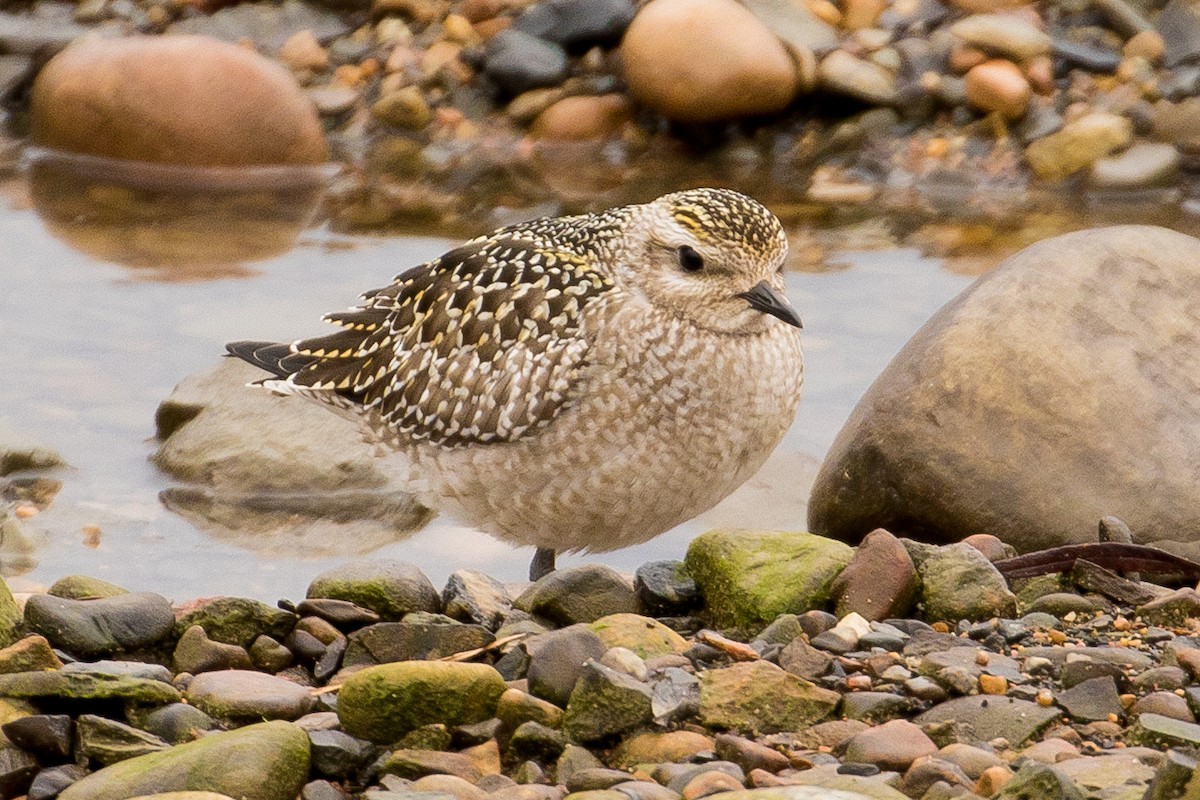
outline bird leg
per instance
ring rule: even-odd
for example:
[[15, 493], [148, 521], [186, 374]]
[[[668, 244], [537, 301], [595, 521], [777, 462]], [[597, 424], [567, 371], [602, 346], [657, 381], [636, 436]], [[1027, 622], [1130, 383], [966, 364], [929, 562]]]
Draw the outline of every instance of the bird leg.
[[529, 575], [530, 581], [536, 581], [555, 570], [555, 564], [556, 554], [554, 549], [549, 548], [537, 547], [533, 558], [530, 565]]

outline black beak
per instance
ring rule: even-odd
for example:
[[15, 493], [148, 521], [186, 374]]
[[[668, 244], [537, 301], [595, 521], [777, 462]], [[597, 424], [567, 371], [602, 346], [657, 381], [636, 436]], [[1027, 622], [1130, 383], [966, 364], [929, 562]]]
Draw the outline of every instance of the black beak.
[[736, 296], [747, 300], [751, 307], [756, 310], [773, 316], [798, 328], [804, 327], [796, 311], [781, 294], [771, 287], [766, 281], [761, 281], [748, 291], [737, 294]]

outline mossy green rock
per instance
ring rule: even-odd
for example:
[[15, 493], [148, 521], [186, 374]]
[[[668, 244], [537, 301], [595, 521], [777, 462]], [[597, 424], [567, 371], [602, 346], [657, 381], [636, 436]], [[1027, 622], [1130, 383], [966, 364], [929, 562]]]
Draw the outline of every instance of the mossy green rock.
[[46, 591], [50, 595], [67, 599], [83, 600], [90, 599], [106, 598], [130, 593], [126, 589], [94, 577], [79, 575], [71, 575], [59, 579]]
[[212, 734], [196, 741], [117, 763], [85, 777], [62, 792], [59, 800], [123, 800], [140, 795], [184, 791], [214, 792], [245, 800], [294, 800], [309, 776], [309, 740], [304, 731], [288, 722], [273, 721], [226, 732]]
[[705, 726], [762, 734], [801, 730], [829, 716], [839, 703], [840, 695], [836, 692], [819, 687], [766, 661], [754, 661], [706, 671], [700, 674], [700, 719]]
[[980, 551], [967, 543], [957, 543], [938, 548], [919, 564], [918, 569], [922, 584], [922, 599], [928, 619], [955, 622], [962, 619], [979, 620], [995, 617], [1013, 617], [1016, 612], [1016, 597], [1009, 589], [1006, 580]]
[[591, 629], [596, 633], [607, 648], [620, 647], [627, 648], [643, 658], [651, 658], [664, 655], [681, 653], [688, 649], [689, 644], [682, 636], [656, 620], [636, 614], [628, 613], [616, 613], [601, 618], [590, 624]]
[[441, 597], [420, 568], [406, 562], [383, 559], [364, 559], [347, 563], [323, 572], [314, 579], [308, 588], [307, 597], [345, 600], [376, 612], [383, 621], [400, 621], [406, 614], [416, 611], [441, 612]]
[[196, 624], [203, 628], [210, 640], [249, 648], [258, 636], [265, 634], [278, 640], [290, 633], [297, 620], [296, 615], [268, 605], [260, 601], [236, 597], [220, 597], [204, 602], [180, 616], [175, 624], [174, 635], [176, 639], [181, 638], [188, 629]]
[[499, 673], [491, 666], [482, 664], [430, 661], [407, 661], [368, 667], [347, 678], [339, 694], [338, 714], [345, 731], [351, 735], [379, 743], [394, 743], [405, 734], [423, 725], [440, 722], [449, 725], [469, 724], [489, 719], [494, 716], [499, 698], [508, 687]]
[[180, 693], [170, 684], [150, 679], [92, 673], [57, 671], [44, 671], [0, 675], [0, 697], [25, 698], [49, 697], [82, 700], [99, 700], [114, 699], [145, 705], [160, 705], [181, 701]]
[[653, 716], [651, 690], [648, 685], [632, 677], [594, 662], [589, 662], [572, 691], [563, 719], [563, 729], [571, 739], [581, 742], [599, 741], [650, 722]]
[[21, 638], [21, 628], [23, 620], [23, 614], [5, 581], [0, 578], [0, 647], [7, 647]]
[[802, 532], [720, 529], [705, 533], [695, 539], [688, 548], [685, 565], [700, 587], [713, 623], [720, 627], [757, 631], [781, 614], [800, 613], [824, 606], [830, 598], [832, 582], [852, 559], [853, 549], [844, 543]]
[[218, 793], [203, 791], [184, 791], [180, 792], [174, 792], [158, 793], [151, 795], [143, 795], [136, 798], [131, 798], [131, 800], [234, 800], [227, 795]]

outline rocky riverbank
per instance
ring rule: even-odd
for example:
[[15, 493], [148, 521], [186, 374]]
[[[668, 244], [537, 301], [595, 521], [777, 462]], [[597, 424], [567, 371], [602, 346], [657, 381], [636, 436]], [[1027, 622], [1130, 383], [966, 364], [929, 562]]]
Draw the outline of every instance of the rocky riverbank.
[[[321, 3], [236, 3], [178, 0], [90, 0], [77, 5], [47, 1], [0, 12], [0, 77], [16, 134], [23, 132], [28, 88], [48, 55], [82, 36], [203, 35], [252, 47], [286, 69], [316, 107], [334, 159], [350, 166], [334, 186], [325, 213], [339, 229], [435, 227], [472, 232], [516, 216], [603, 207], [651, 197], [682, 185], [721, 184], [746, 190], [790, 217], [818, 208], [878, 205], [906, 212], [1004, 219], [1062, 206], [1064, 196], [1085, 197], [1087, 207], [1191, 210], [1200, 105], [1200, 16], [1187, 2], [948, 0], [807, 0], [803, 2], [659, 0], [341, 0]], [[250, 135], [262, 126], [295, 132], [310, 125], [292, 102], [270, 103], [242, 90], [259, 84], [215, 52], [202, 83], [222, 105], [209, 111], [181, 89], [198, 67], [195, 51], [177, 67], [157, 53], [112, 74], [114, 118], [139, 131], [177, 119], [181, 163], [193, 163], [216, 130], [218, 143], [252, 152], [275, 146], [274, 137]], [[41, 117], [45, 129], [85, 119], [92, 105], [79, 95]], [[99, 62], [75, 59], [76, 77], [94, 74]], [[240, 137], [236, 118], [248, 110], [253, 121]], [[55, 80], [71, 82], [70, 70], [60, 69]]]
[[1011, 551], [990, 536], [938, 548], [896, 538], [881, 529], [856, 548], [803, 533], [714, 531], [695, 539], [683, 561], [645, 564], [632, 581], [599, 564], [559, 571], [530, 586], [505, 586], [479, 572], [455, 571], [440, 593], [418, 569], [400, 562], [356, 561], [315, 577], [304, 600], [275, 607], [235, 596], [178, 602], [83, 577], [63, 578], [46, 593], [18, 599], [0, 591], [0, 792], [33, 800], [123, 798], [327, 800], [350, 797], [407, 800], [692, 800], [722, 793], [729, 800], [885, 800], [950, 798], [1168, 800], [1193, 791], [1200, 704], [1200, 594], [1125, 578], [1081, 561], [1068, 573], [1007, 583], [993, 563]]

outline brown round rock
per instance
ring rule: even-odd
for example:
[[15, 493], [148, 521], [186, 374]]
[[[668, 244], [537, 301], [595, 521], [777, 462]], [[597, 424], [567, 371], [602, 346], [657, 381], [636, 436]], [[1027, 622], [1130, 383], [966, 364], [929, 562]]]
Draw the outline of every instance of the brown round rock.
[[881, 769], [903, 771], [919, 758], [935, 754], [938, 748], [930, 738], [915, 724], [906, 720], [897, 719], [858, 733], [849, 742], [843, 759], [848, 762], [877, 764]]
[[114, 40], [80, 40], [48, 62], [34, 85], [31, 102], [32, 134], [36, 144], [77, 153], [186, 166], [307, 165], [325, 162], [329, 153], [315, 109], [287, 70], [248, 49], [203, 36], [160, 36]]
[[919, 585], [918, 575], [912, 559], [902, 543], [891, 533], [883, 529], [877, 529], [866, 536], [850, 562], [834, 581], [832, 589], [839, 618], [855, 611], [868, 620], [879, 620], [906, 615], [914, 603]]
[[630, 104], [623, 94], [608, 94], [599, 96], [577, 96], [567, 97], [555, 102], [538, 115], [531, 128], [531, 133], [535, 138], [574, 141], [602, 138], [615, 134], [632, 116]]
[[974, 107], [986, 112], [997, 112], [1006, 119], [1017, 119], [1025, 114], [1032, 94], [1030, 83], [1016, 65], [1004, 59], [993, 59], [971, 68], [965, 75], [965, 89], [968, 102]]
[[779, 39], [746, 8], [733, 0], [653, 0], [636, 15], [625, 35], [621, 47], [625, 76], [631, 95], [641, 103], [671, 119], [688, 122], [712, 121], [773, 113], [784, 109], [799, 91], [799, 78], [793, 59]]

